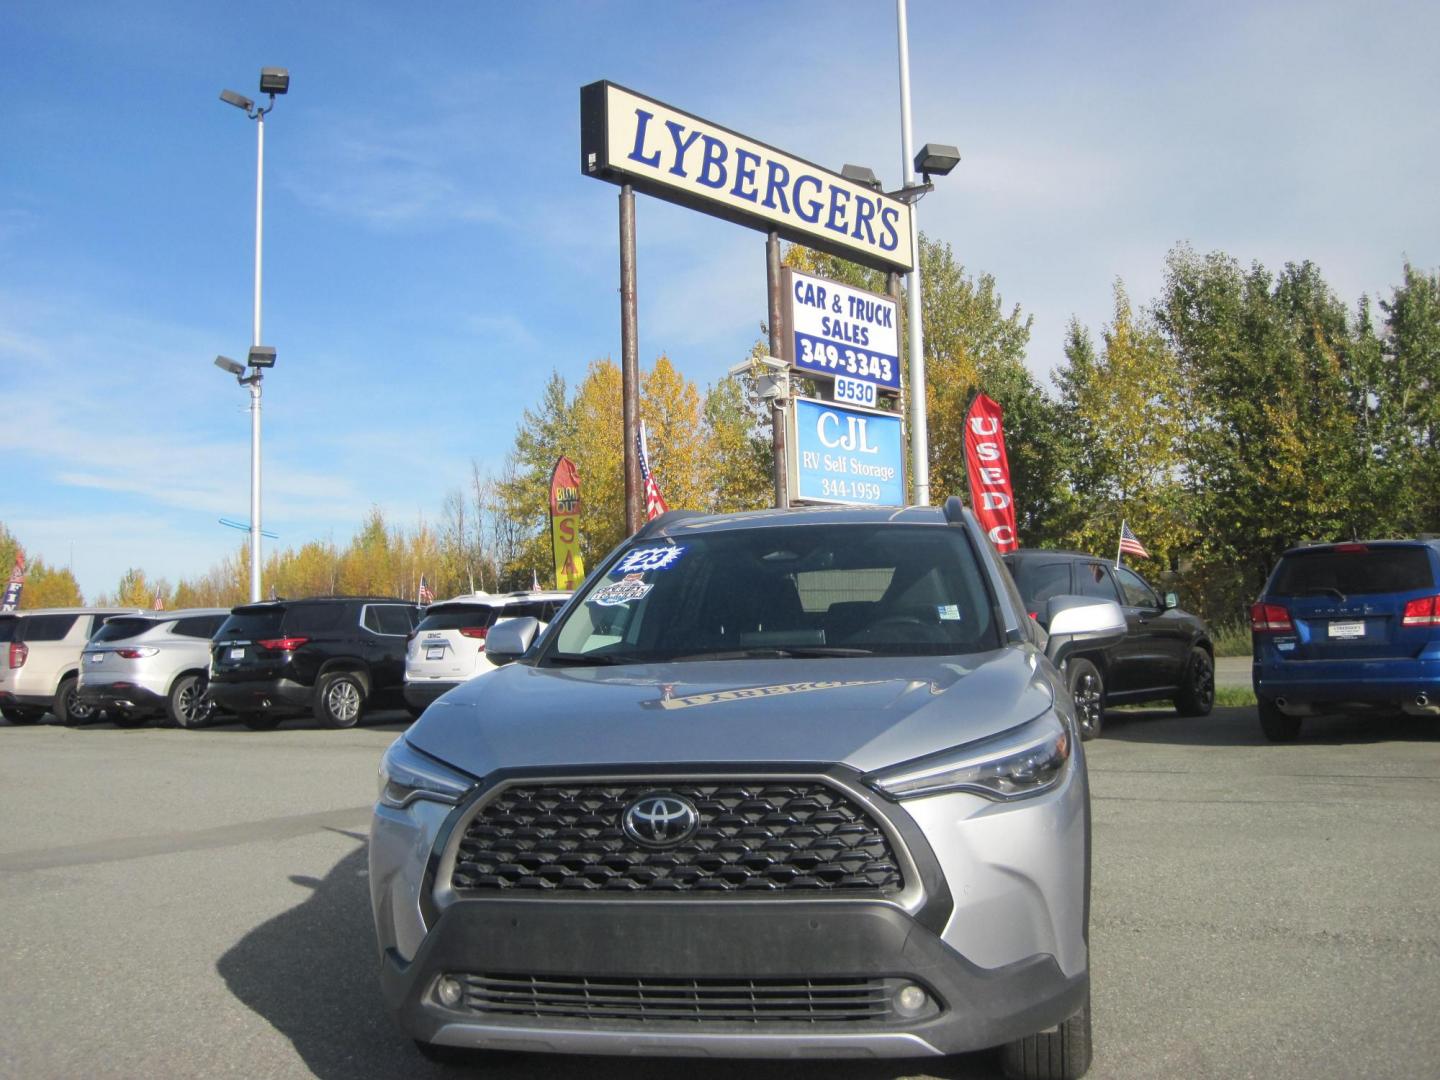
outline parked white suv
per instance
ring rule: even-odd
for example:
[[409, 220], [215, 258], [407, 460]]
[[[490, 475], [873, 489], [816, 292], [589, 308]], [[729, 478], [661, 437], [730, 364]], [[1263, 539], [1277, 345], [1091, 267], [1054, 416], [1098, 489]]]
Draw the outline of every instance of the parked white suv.
[[485, 654], [485, 639], [490, 628], [504, 619], [532, 616], [545, 626], [572, 595], [567, 591], [522, 591], [505, 594], [472, 593], [428, 606], [407, 648], [404, 697], [411, 714], [417, 716], [437, 697], [463, 682], [495, 668]]
[[112, 618], [94, 634], [85, 650], [79, 673], [78, 696], [82, 705], [104, 710], [118, 726], [139, 726], [154, 716], [163, 716], [172, 726], [193, 727], [205, 721], [209, 710], [205, 695], [211, 654], [211, 639], [231, 612], [229, 608], [207, 608], [143, 613]]
[[97, 711], [77, 700], [78, 673], [81, 655], [90, 636], [110, 617], [138, 613], [138, 609], [53, 608], [18, 611], [0, 672], [0, 714], [13, 723], [36, 723], [49, 710], [64, 724], [84, 723], [96, 718]]

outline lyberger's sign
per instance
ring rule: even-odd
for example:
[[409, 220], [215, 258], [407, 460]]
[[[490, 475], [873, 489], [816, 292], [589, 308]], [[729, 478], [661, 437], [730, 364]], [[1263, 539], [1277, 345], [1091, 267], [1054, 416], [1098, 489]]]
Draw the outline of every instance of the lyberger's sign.
[[910, 206], [808, 162], [603, 80], [581, 88], [582, 172], [611, 182], [632, 184], [639, 191], [764, 231], [775, 229], [786, 239], [884, 270], [910, 271]]

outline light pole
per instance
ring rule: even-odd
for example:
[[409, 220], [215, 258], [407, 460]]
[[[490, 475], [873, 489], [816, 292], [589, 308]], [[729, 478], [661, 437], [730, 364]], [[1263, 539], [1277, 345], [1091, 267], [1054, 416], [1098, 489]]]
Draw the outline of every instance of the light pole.
[[244, 378], [244, 367], [224, 357], [216, 357], [216, 365], [236, 376], [239, 383], [250, 389], [252, 441], [251, 451], [250, 602], [261, 600], [261, 385], [263, 369], [274, 365], [275, 349], [261, 345], [262, 240], [263, 236], [263, 176], [265, 115], [274, 109], [276, 96], [288, 93], [289, 77], [287, 68], [265, 67], [260, 72], [260, 92], [269, 96], [269, 106], [257, 107], [252, 100], [228, 89], [221, 91], [220, 100], [244, 111], [249, 118], [257, 122], [257, 162], [252, 346], [247, 359], [254, 373]]

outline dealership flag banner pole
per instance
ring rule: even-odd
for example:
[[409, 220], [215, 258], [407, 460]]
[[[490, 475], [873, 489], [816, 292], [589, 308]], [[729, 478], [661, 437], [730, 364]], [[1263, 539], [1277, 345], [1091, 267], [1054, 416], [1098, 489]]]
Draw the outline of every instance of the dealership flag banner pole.
[[4, 593], [3, 599], [0, 603], [0, 612], [12, 612], [17, 610], [25, 576], [25, 558], [22, 552], [17, 551], [14, 566]]
[[964, 444], [967, 473], [973, 510], [986, 534], [999, 552], [1009, 552], [1019, 547], [1009, 466], [1004, 441], [1002, 408], [998, 403], [981, 392], [973, 400], [966, 414]]
[[[552, 470], [550, 486], [550, 511], [556, 585], [556, 589], [573, 590], [584, 580], [584, 569], [578, 522], [582, 507], [580, 496], [580, 479], [575, 464], [562, 454]], [[532, 570], [532, 580], [538, 590], [538, 580]]]

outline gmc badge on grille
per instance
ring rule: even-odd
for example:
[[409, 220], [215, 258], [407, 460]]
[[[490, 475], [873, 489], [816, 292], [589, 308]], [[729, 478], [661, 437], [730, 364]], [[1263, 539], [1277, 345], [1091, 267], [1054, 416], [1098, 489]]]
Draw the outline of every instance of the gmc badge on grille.
[[668, 793], [652, 793], [635, 800], [622, 813], [621, 822], [624, 832], [638, 842], [648, 847], [667, 847], [680, 843], [693, 835], [699, 825], [699, 814], [694, 804], [685, 797]]

